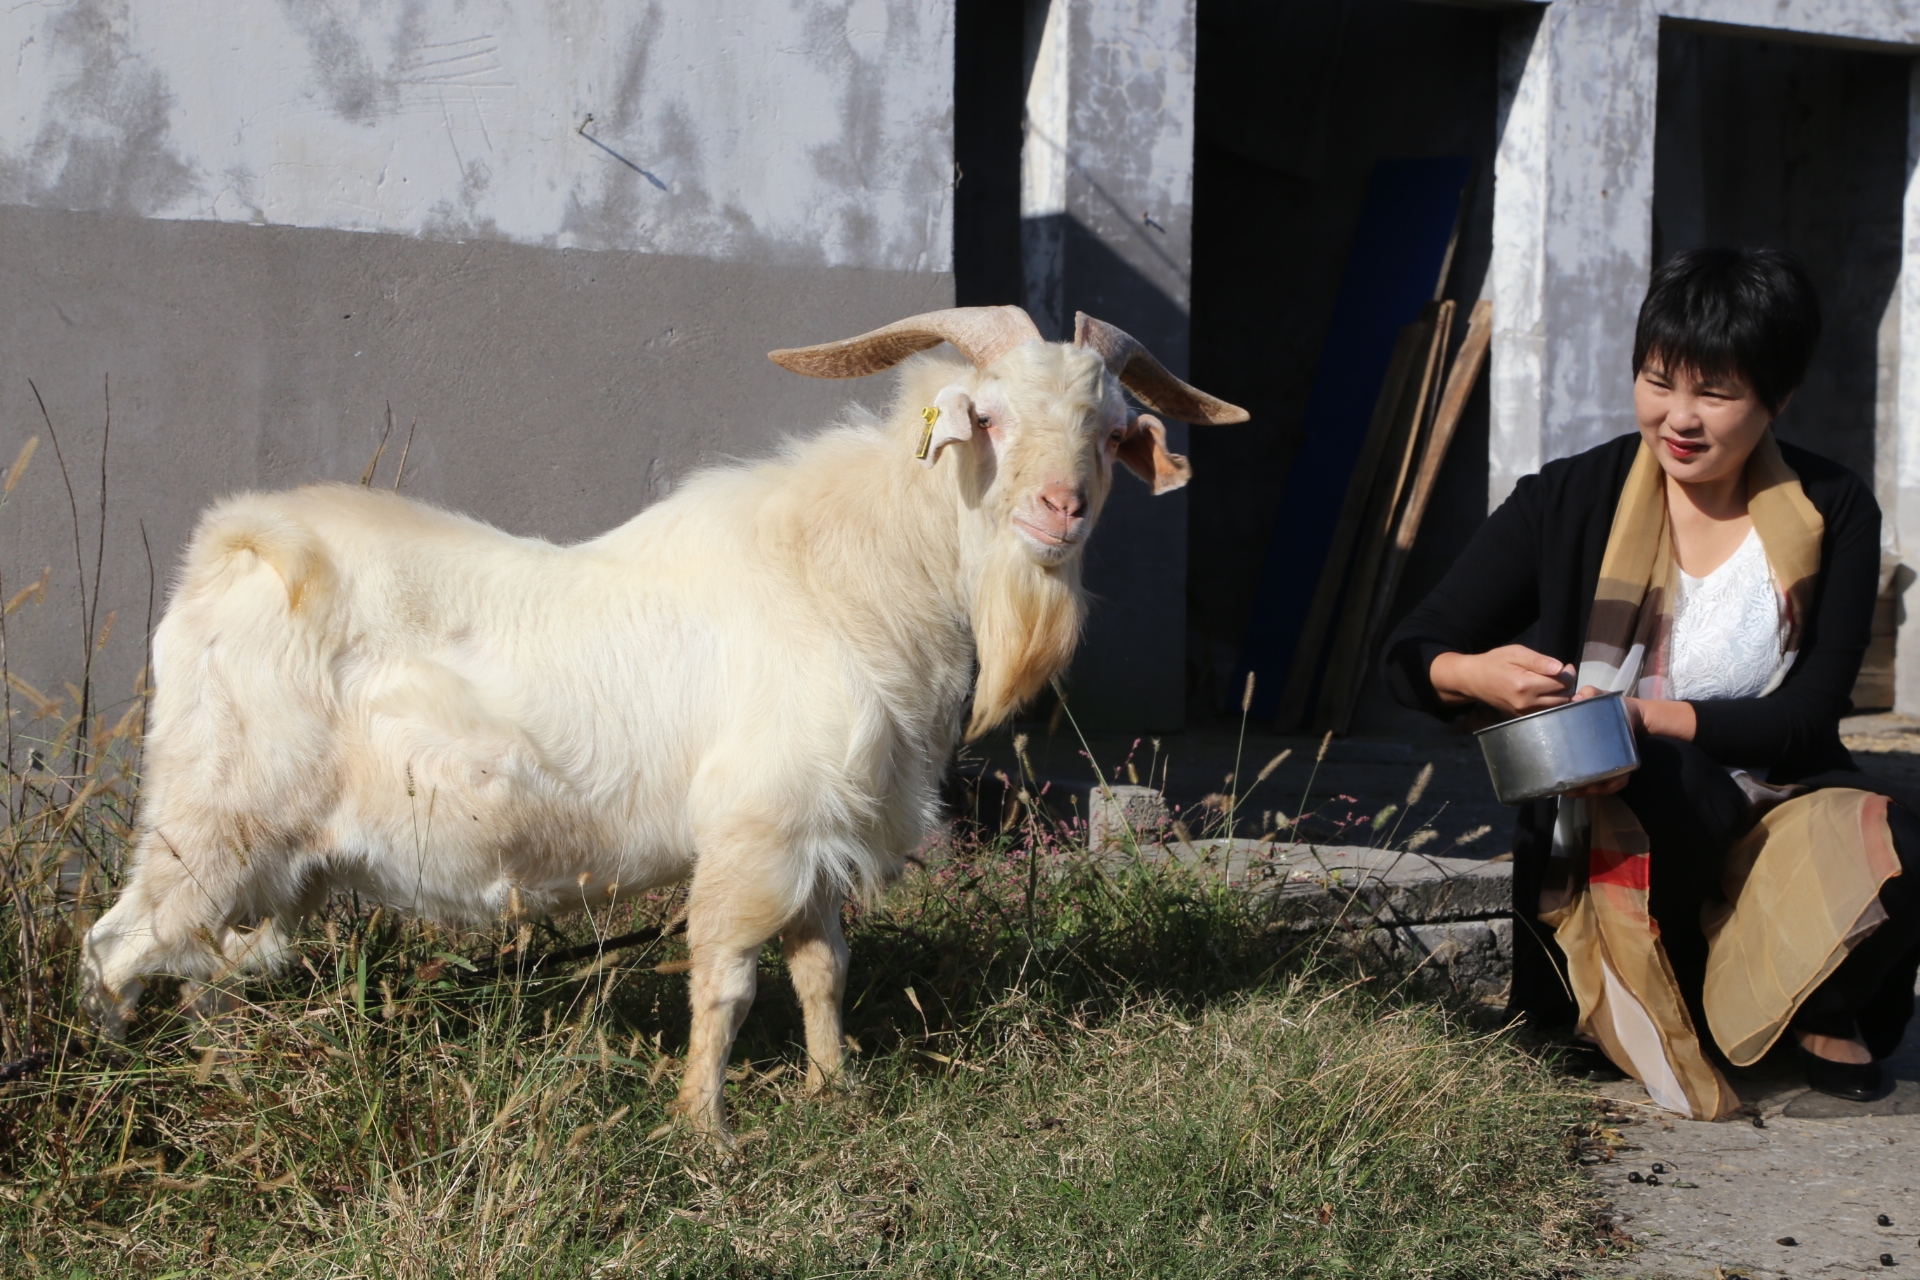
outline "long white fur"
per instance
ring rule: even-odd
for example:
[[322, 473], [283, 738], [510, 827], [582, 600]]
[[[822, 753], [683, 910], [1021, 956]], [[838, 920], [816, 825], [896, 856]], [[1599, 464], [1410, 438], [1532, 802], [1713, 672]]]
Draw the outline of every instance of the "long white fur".
[[[126, 892], [87, 937], [88, 1007], [117, 1033], [149, 973], [204, 979], [273, 962], [285, 927], [340, 889], [448, 922], [483, 923], [511, 913], [556, 914], [691, 877], [696, 1039], [682, 1106], [720, 1133], [719, 1072], [752, 990], [751, 953], [778, 931], [812, 960], [801, 984], [815, 1076], [839, 1067], [838, 1000], [846, 963], [837, 917], [845, 893], [880, 890], [935, 822], [938, 781], [958, 741], [979, 661], [975, 731], [1001, 720], [1067, 661], [1083, 614], [1078, 554], [1040, 555], [1012, 526], [1040, 486], [1064, 478], [1089, 498], [1088, 528], [1106, 494], [1123, 407], [1115, 381], [1087, 351], [1030, 343], [983, 370], [930, 355], [902, 366], [900, 398], [884, 419], [860, 413], [768, 461], [706, 472], [620, 528], [578, 546], [553, 546], [396, 496], [338, 484], [232, 498], [203, 515], [154, 643], [156, 682], [137, 844]], [[915, 461], [924, 407], [955, 388], [995, 412], [998, 428], [949, 445], [932, 469]]]

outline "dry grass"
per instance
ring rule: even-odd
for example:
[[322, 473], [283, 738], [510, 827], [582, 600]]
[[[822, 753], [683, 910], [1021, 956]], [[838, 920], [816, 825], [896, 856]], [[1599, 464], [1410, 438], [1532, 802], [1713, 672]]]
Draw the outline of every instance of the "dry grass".
[[[5, 991], [33, 993], [31, 1022], [12, 1015], [9, 1036], [53, 1051], [47, 1065], [0, 1089], [0, 1250], [23, 1274], [393, 1276], [994, 1274], [1157, 1276], [1545, 1273], [1582, 1234], [1590, 1198], [1561, 1145], [1580, 1104], [1502, 1035], [1475, 1031], [1443, 1009], [1373, 995], [1384, 983], [1321, 959], [1257, 892], [1204, 868], [1142, 864], [1121, 871], [1038, 827], [934, 850], [880, 911], [851, 914], [850, 1028], [863, 1049], [853, 1087], [820, 1100], [802, 1096], [798, 1014], [770, 951], [729, 1090], [742, 1151], [724, 1161], [666, 1122], [687, 1020], [674, 941], [547, 970], [544, 951], [666, 918], [671, 901], [645, 901], [558, 934], [451, 935], [340, 901], [304, 938], [298, 970], [244, 990], [246, 1006], [210, 1026], [181, 1014], [164, 987], [150, 994], [124, 1053], [86, 1047], [73, 1021], [71, 948], [80, 922], [109, 892], [125, 804], [98, 787], [75, 814], [53, 806], [16, 826], [9, 926], [33, 921], [34, 947], [0, 959]], [[104, 860], [65, 891], [59, 869], [99, 853]]]
[[456, 935], [339, 900], [301, 936], [297, 968], [241, 989], [241, 1009], [209, 1025], [189, 1018], [157, 983], [123, 1051], [90, 1044], [74, 1012], [76, 938], [117, 889], [136, 793], [141, 699], [101, 709], [85, 689], [54, 695], [7, 684], [7, 808], [0, 860], [0, 1272], [9, 1275], [421, 1277], [964, 1275], [1167, 1276], [1550, 1274], [1590, 1244], [1591, 1199], [1563, 1140], [1583, 1107], [1538, 1061], [1442, 1007], [1398, 1000], [1391, 982], [1324, 955], [1254, 882], [1230, 883], [1207, 865], [1119, 864], [1029, 813], [998, 834], [959, 834], [932, 850], [878, 911], [850, 911], [849, 1029], [860, 1048], [849, 1087], [817, 1100], [802, 1095], [799, 1015], [770, 951], [728, 1089], [741, 1151], [724, 1160], [666, 1122], [687, 1024], [681, 947], [670, 940], [550, 965], [543, 956], [668, 919], [675, 902], [657, 894], [587, 920]]

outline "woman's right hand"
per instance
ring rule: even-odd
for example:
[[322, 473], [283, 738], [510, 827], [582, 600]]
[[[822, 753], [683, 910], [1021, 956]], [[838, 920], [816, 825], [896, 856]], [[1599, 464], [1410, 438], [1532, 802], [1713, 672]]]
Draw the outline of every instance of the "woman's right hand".
[[1478, 702], [1509, 718], [1569, 702], [1577, 669], [1573, 666], [1519, 645], [1507, 645], [1482, 654], [1442, 653], [1430, 665], [1430, 681], [1443, 704], [1455, 706]]

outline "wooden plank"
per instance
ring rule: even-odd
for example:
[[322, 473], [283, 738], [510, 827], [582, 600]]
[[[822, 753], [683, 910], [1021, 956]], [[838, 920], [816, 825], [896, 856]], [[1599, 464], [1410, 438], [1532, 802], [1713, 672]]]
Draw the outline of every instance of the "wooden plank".
[[1362, 660], [1359, 677], [1350, 691], [1336, 730], [1344, 734], [1350, 726], [1367, 670], [1386, 623], [1407, 562], [1468, 399], [1484, 365], [1490, 344], [1492, 308], [1489, 300], [1476, 302], [1460, 349], [1453, 361], [1421, 457], [1415, 480], [1404, 509], [1399, 518], [1371, 604], [1368, 623], [1359, 650]]
[[1359, 650], [1364, 637], [1375, 587], [1424, 426], [1434, 403], [1456, 306], [1451, 300], [1423, 308], [1422, 321], [1431, 326], [1428, 346], [1415, 377], [1407, 384], [1386, 450], [1386, 465], [1378, 476], [1362, 527], [1363, 540], [1355, 557], [1340, 610], [1340, 622], [1333, 639], [1314, 719], [1314, 732], [1322, 732], [1346, 717], [1350, 694], [1366, 664]]
[[1358, 539], [1377, 475], [1411, 371], [1431, 344], [1431, 330], [1425, 321], [1417, 320], [1401, 329], [1376, 403], [1361, 454], [1348, 481], [1346, 495], [1290, 667], [1274, 725], [1283, 731], [1299, 726], [1306, 718], [1323, 658], [1326, 637], [1333, 624], [1353, 549]]

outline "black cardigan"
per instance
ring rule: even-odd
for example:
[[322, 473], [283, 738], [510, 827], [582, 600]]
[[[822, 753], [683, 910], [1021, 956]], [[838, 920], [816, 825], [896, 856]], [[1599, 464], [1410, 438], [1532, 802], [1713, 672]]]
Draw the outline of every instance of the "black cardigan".
[[[1436, 654], [1449, 651], [1478, 653], [1521, 638], [1536, 650], [1577, 666], [1614, 511], [1641, 442], [1637, 432], [1543, 467], [1539, 474], [1521, 479], [1508, 499], [1484, 522], [1443, 580], [1389, 637], [1382, 656], [1388, 688], [1401, 703], [1448, 719], [1457, 712], [1442, 706], [1427, 673]], [[1839, 720], [1851, 710], [1850, 693], [1868, 644], [1880, 569], [1880, 511], [1867, 485], [1851, 470], [1784, 442], [1781, 452], [1825, 522], [1819, 579], [1794, 663], [1780, 687], [1767, 696], [1695, 703], [1696, 743], [1722, 764], [1767, 769], [1770, 780], [1784, 783], [1853, 765], [1839, 737]]]
[[[1435, 655], [1448, 651], [1475, 653], [1518, 640], [1565, 662], [1578, 663], [1613, 515], [1640, 442], [1637, 431], [1570, 458], [1556, 461], [1520, 481], [1506, 501], [1486, 519], [1441, 583], [1390, 635], [1382, 656], [1387, 685], [1400, 703], [1447, 718], [1456, 713], [1441, 704], [1427, 674]], [[1868, 643], [1879, 576], [1880, 512], [1870, 490], [1853, 472], [1819, 456], [1782, 442], [1782, 454], [1825, 521], [1820, 576], [1795, 663], [1778, 689], [1764, 697], [1696, 702], [1696, 743], [1721, 763], [1766, 768], [1771, 781], [1821, 783], [1817, 776], [1855, 767], [1839, 736], [1839, 720], [1851, 710], [1850, 693]], [[1549, 1024], [1573, 1016], [1565, 982], [1535, 912], [1551, 842], [1556, 802], [1548, 799], [1519, 807], [1513, 846], [1515, 920], [1513, 980], [1509, 1005]]]

